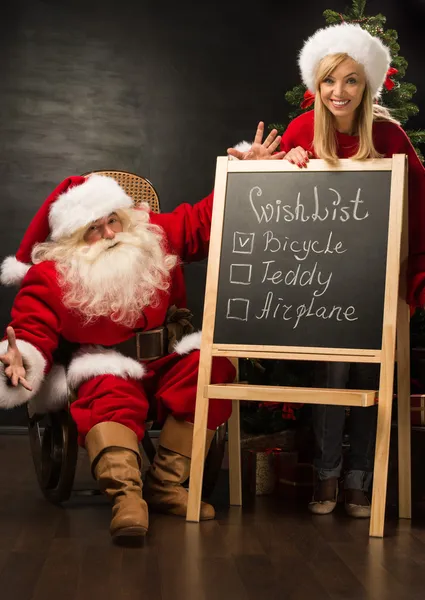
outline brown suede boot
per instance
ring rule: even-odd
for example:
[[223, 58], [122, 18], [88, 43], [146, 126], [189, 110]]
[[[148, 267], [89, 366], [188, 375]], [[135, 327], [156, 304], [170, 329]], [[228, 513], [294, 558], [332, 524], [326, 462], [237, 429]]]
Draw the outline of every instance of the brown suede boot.
[[[146, 476], [144, 494], [150, 509], [159, 512], [185, 517], [187, 512], [188, 492], [182, 485], [188, 479], [190, 472], [193, 431], [193, 424], [175, 419], [170, 414], [166, 421], [159, 437], [159, 445], [152, 465]], [[215, 518], [215, 511], [212, 505], [201, 502], [200, 520], [209, 520]], [[207, 453], [216, 431], [207, 430], [206, 454]]]
[[317, 480], [312, 501], [308, 504], [309, 511], [314, 514], [321, 515], [330, 514], [336, 507], [338, 495], [338, 477], [333, 477], [323, 480]]
[[148, 510], [146, 502], [142, 497], [142, 483], [140, 469], [141, 461], [136, 434], [132, 430], [121, 424], [113, 422], [103, 422], [93, 427], [86, 436], [85, 444], [91, 461], [93, 477], [99, 482], [100, 490], [113, 502], [112, 519], [110, 525], [110, 532], [114, 541], [123, 541], [127, 538], [144, 537], [148, 529]]

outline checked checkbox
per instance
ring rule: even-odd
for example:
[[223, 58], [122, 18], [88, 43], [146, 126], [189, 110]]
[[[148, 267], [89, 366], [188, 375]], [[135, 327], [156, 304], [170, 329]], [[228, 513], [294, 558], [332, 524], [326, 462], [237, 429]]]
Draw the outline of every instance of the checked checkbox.
[[254, 244], [255, 233], [247, 233], [235, 231], [233, 238], [233, 253], [244, 254], [252, 254], [253, 250]]

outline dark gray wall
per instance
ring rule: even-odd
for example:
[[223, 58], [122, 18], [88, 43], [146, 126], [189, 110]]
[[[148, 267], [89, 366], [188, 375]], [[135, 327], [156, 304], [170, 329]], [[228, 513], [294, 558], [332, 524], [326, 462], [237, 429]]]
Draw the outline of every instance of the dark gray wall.
[[[9, 0], [3, 3], [0, 42], [1, 117], [0, 122], [0, 256], [14, 253], [33, 214], [58, 182], [68, 175], [103, 168], [128, 170], [147, 176], [158, 189], [163, 211], [170, 210], [182, 201], [195, 202], [209, 192], [213, 185], [216, 155], [223, 155], [227, 147], [245, 138], [251, 140], [258, 120], [273, 122], [285, 120], [288, 110], [283, 94], [299, 81], [295, 58], [303, 40], [324, 24], [322, 13], [327, 7], [342, 11], [349, 0], [309, 0], [294, 2], [263, 0], [250, 9], [249, 4], [207, 1], [188, 3], [111, 1]], [[422, 73], [424, 0], [369, 0], [369, 14], [386, 13], [389, 26], [398, 30], [402, 52], [409, 62], [408, 79], [419, 87], [415, 102], [425, 107], [425, 84]], [[186, 269], [191, 306], [201, 318], [206, 264], [196, 264]], [[0, 289], [0, 328], [7, 323], [14, 291]], [[22, 412], [0, 413], [0, 423], [20, 421]], [[409, 125], [425, 127], [425, 110]]]

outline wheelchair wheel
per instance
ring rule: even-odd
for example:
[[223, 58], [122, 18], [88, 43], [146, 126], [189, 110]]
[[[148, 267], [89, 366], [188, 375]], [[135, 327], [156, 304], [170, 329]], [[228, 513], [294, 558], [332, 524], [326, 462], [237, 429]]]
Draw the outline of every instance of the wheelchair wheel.
[[78, 451], [76, 427], [68, 411], [63, 410], [42, 415], [38, 414], [31, 415], [28, 411], [28, 426], [31, 451], [39, 486], [44, 496], [52, 503], [60, 503], [69, 499], [74, 481]]

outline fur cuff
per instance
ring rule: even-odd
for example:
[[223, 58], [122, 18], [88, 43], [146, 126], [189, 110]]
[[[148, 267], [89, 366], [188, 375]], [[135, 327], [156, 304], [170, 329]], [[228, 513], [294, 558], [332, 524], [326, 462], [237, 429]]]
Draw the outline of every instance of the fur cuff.
[[70, 392], [67, 383], [65, 367], [55, 363], [43, 382], [39, 391], [34, 398], [29, 401], [31, 413], [44, 414], [48, 412], [54, 412], [62, 409], [66, 407], [68, 403]]
[[180, 341], [175, 344], [173, 351], [180, 355], [187, 354], [194, 350], [199, 350], [201, 343], [201, 331], [197, 331], [199, 332], [192, 333], [183, 337]]
[[[232, 147], [236, 150], [240, 150], [238, 151], [244, 152], [249, 151], [252, 146], [252, 142], [244, 141], [242, 141]], [[232, 160], [238, 160], [237, 158], [229, 155], [229, 159]]]
[[32, 265], [21, 262], [16, 257], [11, 255], [5, 258], [2, 263], [0, 269], [0, 281], [2, 285], [8, 286], [19, 285]]
[[[17, 339], [17, 346], [22, 355], [26, 372], [26, 378], [32, 388], [32, 391], [27, 390], [21, 385], [14, 387], [8, 384], [9, 380], [4, 373], [4, 364], [0, 362], [0, 408], [5, 409], [13, 408], [19, 406], [28, 402], [39, 390], [44, 377], [44, 372], [46, 365], [46, 361], [41, 352], [30, 343]], [[8, 343], [7, 339], [0, 342], [0, 356], [7, 351]]]
[[114, 350], [105, 348], [98, 346], [83, 346], [75, 355], [70, 364], [67, 373], [67, 381], [70, 388], [76, 390], [83, 382], [100, 375], [113, 375], [128, 379], [142, 379], [146, 372], [145, 366], [134, 359], [125, 356]]

